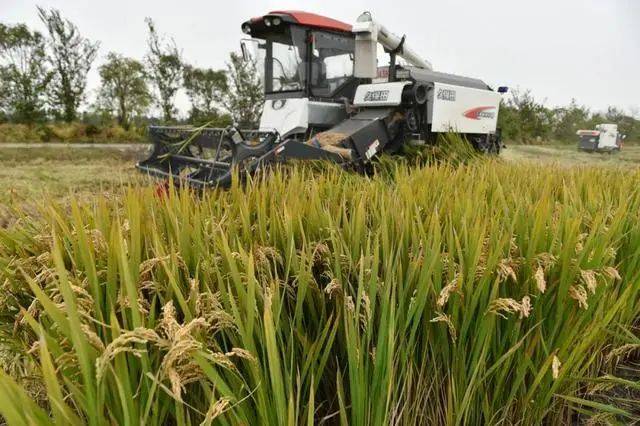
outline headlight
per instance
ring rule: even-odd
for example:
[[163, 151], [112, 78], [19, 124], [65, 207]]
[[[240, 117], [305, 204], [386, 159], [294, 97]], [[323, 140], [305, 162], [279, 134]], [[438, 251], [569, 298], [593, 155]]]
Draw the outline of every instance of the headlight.
[[273, 110], [278, 110], [282, 109], [285, 105], [286, 104], [286, 100], [282, 99], [275, 99], [277, 100], [273, 100], [271, 105]]
[[274, 26], [276, 26], [280, 24], [281, 23], [281, 19], [278, 17], [274, 17], [276, 18], [273, 18], [272, 22]]
[[242, 31], [246, 34], [250, 34], [251, 32], [251, 26], [248, 24], [244, 24], [242, 27]]
[[272, 24], [272, 22], [270, 18], [266, 18], [265, 17], [264, 22], [267, 27], [270, 27]]

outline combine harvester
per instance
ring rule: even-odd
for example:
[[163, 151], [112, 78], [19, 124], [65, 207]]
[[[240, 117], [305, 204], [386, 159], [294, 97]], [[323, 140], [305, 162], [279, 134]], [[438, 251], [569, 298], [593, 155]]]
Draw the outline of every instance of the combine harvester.
[[578, 148], [579, 150], [589, 152], [605, 152], [610, 153], [620, 151], [623, 141], [626, 136], [619, 133], [618, 128], [616, 124], [598, 124], [595, 130], [578, 130], [576, 134], [579, 136]]
[[[461, 134], [481, 152], [498, 153], [501, 146], [497, 123], [501, 94], [508, 90], [502, 87], [496, 92], [481, 80], [433, 71], [431, 64], [416, 54], [401, 37], [395, 35], [365, 12], [352, 25], [314, 14], [297, 11], [275, 11], [242, 23], [242, 31], [253, 38], [241, 43], [245, 60], [256, 60], [264, 83], [265, 102], [258, 130], [169, 127], [150, 127], [149, 131], [154, 147], [151, 156], [136, 166], [144, 172], [198, 187], [228, 187], [235, 167], [250, 174], [265, 164], [286, 159], [329, 160], [363, 172], [372, 158], [382, 152], [397, 152], [405, 142], [435, 144], [438, 133], [453, 132]], [[389, 66], [378, 67], [378, 44], [383, 47]]]

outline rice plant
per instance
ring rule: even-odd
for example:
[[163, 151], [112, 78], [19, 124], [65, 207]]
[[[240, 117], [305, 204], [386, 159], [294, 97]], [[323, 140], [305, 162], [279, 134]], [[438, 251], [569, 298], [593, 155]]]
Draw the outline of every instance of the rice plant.
[[503, 164], [495, 159], [461, 164], [396, 164], [382, 176], [363, 177], [331, 168], [296, 167], [259, 176], [228, 190], [199, 194], [171, 189], [164, 197], [145, 187], [124, 188], [119, 197], [72, 201], [68, 206], [46, 201], [39, 216], [26, 217], [0, 232], [0, 366], [0, 413], [8, 424], [248, 424], [531, 424], [587, 421], [631, 422], [637, 418], [632, 405], [592, 396], [606, 383], [638, 390], [638, 378], [615, 378], [615, 365], [637, 350], [640, 291], [640, 172], [624, 170]]

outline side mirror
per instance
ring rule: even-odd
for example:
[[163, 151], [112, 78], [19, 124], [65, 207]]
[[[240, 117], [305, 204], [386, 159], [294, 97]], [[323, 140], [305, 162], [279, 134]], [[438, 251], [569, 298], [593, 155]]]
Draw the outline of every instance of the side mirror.
[[506, 86], [500, 86], [497, 91], [499, 93], [503, 94], [508, 92], [509, 88]]
[[247, 62], [249, 61], [249, 53], [248, 53], [246, 45], [244, 41], [241, 41], [240, 44], [242, 55], [244, 61]]

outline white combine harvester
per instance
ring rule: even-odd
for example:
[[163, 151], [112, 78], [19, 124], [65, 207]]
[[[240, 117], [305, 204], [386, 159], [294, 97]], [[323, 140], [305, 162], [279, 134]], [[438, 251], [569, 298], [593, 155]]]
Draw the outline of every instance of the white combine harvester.
[[592, 152], [610, 152], [621, 151], [622, 143], [626, 136], [619, 133], [616, 124], [598, 124], [595, 130], [578, 130], [577, 134], [579, 137], [578, 149], [583, 151]]
[[[155, 147], [151, 157], [138, 164], [138, 168], [148, 173], [201, 187], [229, 185], [234, 167], [252, 173], [264, 164], [290, 158], [334, 161], [356, 170], [364, 170], [373, 157], [382, 152], [396, 152], [405, 143], [416, 140], [434, 144], [439, 133], [454, 132], [464, 135], [478, 151], [498, 153], [501, 145], [497, 122], [501, 95], [507, 88], [494, 90], [481, 80], [433, 71], [432, 65], [407, 45], [405, 37], [395, 35], [365, 12], [352, 25], [319, 15], [298, 11], [274, 11], [242, 23], [241, 30], [252, 39], [242, 41], [243, 55], [256, 61], [264, 85], [265, 101], [259, 129], [245, 132], [235, 128], [195, 130], [173, 127], [150, 127], [149, 132]], [[378, 55], [378, 46], [384, 49], [384, 58]]]

